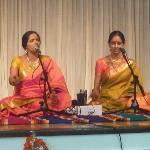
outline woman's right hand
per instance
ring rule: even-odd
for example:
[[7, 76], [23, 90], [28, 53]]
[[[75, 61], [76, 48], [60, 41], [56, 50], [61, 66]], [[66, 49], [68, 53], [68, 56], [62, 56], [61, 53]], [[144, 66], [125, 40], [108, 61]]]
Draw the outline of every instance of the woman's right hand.
[[15, 86], [20, 83], [20, 80], [18, 76], [10, 76], [9, 79], [10, 84], [14, 86]]
[[99, 90], [95, 89], [93, 89], [91, 95], [90, 93], [90, 97], [92, 98], [92, 100], [98, 99], [98, 98], [100, 94]]
[[95, 89], [93, 89], [91, 94], [90, 95], [91, 99], [92, 97], [92, 101], [88, 104], [91, 105], [101, 105], [102, 104], [102, 100], [100, 100], [99, 95], [100, 97], [100, 93], [99, 90]]

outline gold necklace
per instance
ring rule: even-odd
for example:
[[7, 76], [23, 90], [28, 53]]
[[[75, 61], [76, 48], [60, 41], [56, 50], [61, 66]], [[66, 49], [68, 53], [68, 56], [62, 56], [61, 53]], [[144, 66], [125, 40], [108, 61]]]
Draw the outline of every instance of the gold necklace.
[[118, 63], [122, 62], [123, 58], [124, 57], [120, 57], [117, 59], [113, 58], [110, 54], [110, 60], [113, 62], [117, 62], [115, 63], [119, 62]]
[[33, 70], [35, 70], [39, 65], [39, 59], [38, 57], [35, 61], [31, 61], [27, 55], [27, 59], [29, 67]]
[[122, 57], [118, 59], [113, 59], [111, 55], [110, 58], [111, 64], [113, 68], [117, 73], [119, 71], [121, 66], [122, 66], [123, 62], [123, 58]]

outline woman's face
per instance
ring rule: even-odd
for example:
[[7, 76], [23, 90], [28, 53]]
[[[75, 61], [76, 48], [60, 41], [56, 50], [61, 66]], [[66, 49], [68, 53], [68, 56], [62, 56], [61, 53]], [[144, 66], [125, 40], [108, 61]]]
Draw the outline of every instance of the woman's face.
[[41, 44], [39, 37], [34, 33], [30, 35], [27, 43], [27, 48], [26, 46], [27, 51], [36, 52], [36, 48], [39, 48], [40, 46], [40, 42]]
[[121, 49], [124, 45], [124, 44], [121, 38], [119, 37], [121, 36], [116, 35], [114, 36], [113, 37], [109, 43], [110, 52], [115, 55], [121, 53], [119, 49], [120, 47]]

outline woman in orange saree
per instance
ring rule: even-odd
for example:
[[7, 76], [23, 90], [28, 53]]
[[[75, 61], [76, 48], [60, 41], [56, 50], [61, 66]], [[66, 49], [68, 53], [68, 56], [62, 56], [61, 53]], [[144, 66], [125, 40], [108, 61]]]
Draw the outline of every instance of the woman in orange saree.
[[[40, 47], [40, 37], [37, 32], [33, 31], [28, 31], [23, 35], [22, 40], [22, 45], [26, 52], [26, 54], [21, 56], [15, 57], [12, 61], [10, 69], [10, 75], [9, 80], [10, 84], [14, 86], [14, 92], [13, 96], [8, 97], [1, 100], [0, 101], [0, 117], [7, 117], [11, 114], [16, 115], [29, 112], [40, 109], [40, 102], [43, 101], [43, 94], [44, 86], [43, 75], [43, 71], [39, 61], [37, 49]], [[71, 97], [68, 91], [63, 74], [57, 65], [53, 60], [51, 57], [44, 55], [40, 55], [40, 58], [42, 62], [43, 66], [47, 73], [49, 85], [50, 85], [51, 90], [51, 92], [46, 84], [46, 88], [47, 102], [48, 107], [50, 110], [59, 111], [65, 110], [66, 108], [71, 106]]]
[[[94, 88], [92, 94], [92, 100], [89, 104], [102, 104], [103, 111], [106, 112], [112, 112], [122, 110], [127, 108], [127, 104], [130, 97], [134, 96], [134, 88], [133, 77], [129, 68], [124, 58], [123, 57], [121, 52], [119, 48], [123, 47], [125, 43], [125, 39], [123, 33], [119, 31], [113, 31], [109, 36], [108, 44], [109, 44], [110, 51], [110, 55], [107, 56], [103, 58], [101, 58], [96, 61], [95, 74]], [[132, 68], [134, 72], [138, 77], [140, 85], [142, 85], [142, 79], [138, 68], [134, 60], [133, 59], [129, 59], [129, 63]], [[141, 94], [140, 93], [140, 90], [137, 84], [137, 93]]]

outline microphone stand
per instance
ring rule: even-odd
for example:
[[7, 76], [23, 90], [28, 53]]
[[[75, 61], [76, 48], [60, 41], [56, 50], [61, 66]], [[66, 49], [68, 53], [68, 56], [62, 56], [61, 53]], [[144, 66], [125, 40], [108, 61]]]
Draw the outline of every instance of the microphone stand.
[[46, 112], [49, 111], [47, 101], [46, 87], [46, 83], [47, 84], [49, 92], [50, 94], [52, 91], [50, 85], [48, 81], [48, 74], [44, 68], [43, 64], [41, 60], [41, 56], [40, 58], [41, 54], [41, 53], [39, 50], [38, 55], [38, 56], [40, 63], [41, 67], [42, 67], [44, 78], [43, 77], [44, 84], [43, 99], [43, 100], [45, 100], [40, 102], [41, 108], [42, 112], [43, 110], [43, 114], [46, 118]]
[[136, 98], [136, 89], [137, 85], [138, 85], [143, 96], [145, 96], [144, 90], [142, 86], [140, 85], [139, 80], [137, 75], [135, 75], [135, 74], [129, 63], [129, 60], [128, 60], [126, 52], [124, 48], [120, 48], [120, 52], [121, 51], [124, 58], [130, 70], [133, 77], [133, 82], [132, 82], [134, 85], [134, 97], [131, 104], [131, 109], [135, 110], [134, 111], [135, 114], [138, 109], [139, 111], [139, 105]]
[[41, 111], [43, 112], [43, 115], [46, 119], [47, 115], [47, 111], [52, 112], [62, 113], [63, 112], [58, 112], [53, 110], [49, 110], [47, 102], [46, 86], [47, 84], [49, 92], [50, 93], [52, 93], [52, 90], [48, 81], [48, 74], [44, 68], [43, 64], [41, 60], [41, 52], [42, 51], [38, 50], [38, 56], [40, 64], [42, 68], [44, 77], [43, 78], [44, 84], [43, 99], [44, 101], [39, 102], [40, 104], [40, 109], [38, 110], [36, 110], [29, 112], [17, 115], [18, 116], [23, 116], [38, 112], [42, 112]]
[[130, 70], [133, 77], [133, 82], [131, 83], [134, 83], [134, 99], [132, 101], [131, 105], [131, 109], [135, 110], [134, 111], [135, 114], [138, 108], [139, 110], [139, 105], [136, 98], [136, 91], [137, 83], [139, 86], [139, 83], [138, 76], [135, 75], [132, 68], [131, 67], [128, 60], [126, 52], [122, 47], [120, 50], [121, 51], [124, 58]]

